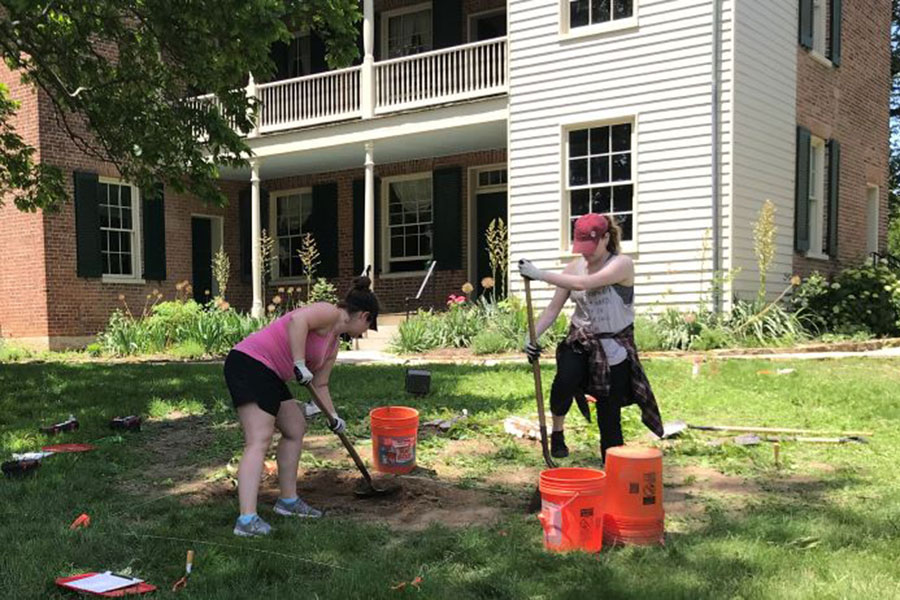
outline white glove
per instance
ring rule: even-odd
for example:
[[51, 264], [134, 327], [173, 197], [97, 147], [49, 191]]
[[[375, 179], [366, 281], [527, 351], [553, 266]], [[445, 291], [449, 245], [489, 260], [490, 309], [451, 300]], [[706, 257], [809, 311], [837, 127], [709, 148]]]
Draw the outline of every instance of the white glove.
[[522, 277], [533, 280], [543, 280], [544, 275], [544, 271], [534, 266], [532, 262], [526, 259], [520, 259], [518, 265], [519, 273]]
[[337, 433], [341, 433], [345, 431], [346, 425], [345, 421], [341, 418], [339, 416], [335, 415], [333, 424], [329, 424], [329, 428], [332, 432]]
[[312, 372], [307, 368], [303, 359], [299, 359], [294, 362], [294, 373], [297, 381], [302, 385], [307, 385], [312, 381], [314, 376]]

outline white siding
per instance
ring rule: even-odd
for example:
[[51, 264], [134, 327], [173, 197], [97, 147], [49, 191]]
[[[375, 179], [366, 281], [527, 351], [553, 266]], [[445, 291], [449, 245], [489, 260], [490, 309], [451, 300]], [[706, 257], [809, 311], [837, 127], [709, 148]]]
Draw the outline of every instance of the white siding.
[[[560, 3], [552, 0], [509, 0], [510, 111], [509, 124], [509, 211], [513, 290], [522, 290], [514, 262], [525, 256], [545, 269], [561, 269], [568, 256], [563, 220], [566, 201], [563, 185], [563, 127], [618, 117], [635, 120], [635, 236], [637, 244], [637, 303], [649, 308], [667, 305], [693, 309], [702, 298], [710, 299], [712, 205], [711, 140], [712, 0], [634, 0], [639, 23], [637, 28], [572, 39], [560, 37]], [[722, 163], [721, 175], [723, 265], [730, 261], [729, 223], [731, 218], [729, 194], [731, 184], [732, 0], [723, 0], [721, 73], [722, 105], [721, 131]], [[552, 292], [547, 286], [537, 285], [535, 295], [539, 305], [545, 304]]]
[[775, 261], [768, 274], [767, 292], [770, 299], [785, 287], [784, 278], [792, 272], [796, 127], [796, 93], [797, 3], [780, 0], [745, 0], [737, 3], [735, 86], [737, 94], [735, 102], [734, 197], [734, 255], [731, 268], [740, 270], [733, 284], [736, 295], [745, 298], [754, 298], [759, 289], [759, 272], [754, 251], [753, 226], [764, 201], [770, 198], [776, 207], [777, 249]]

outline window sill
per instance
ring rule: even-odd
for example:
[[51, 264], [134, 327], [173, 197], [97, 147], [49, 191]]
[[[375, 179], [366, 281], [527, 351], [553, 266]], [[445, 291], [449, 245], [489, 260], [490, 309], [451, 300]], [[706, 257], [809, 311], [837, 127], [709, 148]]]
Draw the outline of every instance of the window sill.
[[386, 280], [394, 279], [417, 278], [422, 278], [427, 274], [427, 270], [423, 270], [419, 271], [400, 272], [390, 273], [382, 273], [376, 276], [376, 280], [381, 279], [388, 279]]
[[826, 261], [830, 261], [831, 257], [826, 254], [822, 253], [811, 252], [807, 252], [805, 255], [806, 258], [816, 260]]
[[638, 17], [633, 15], [633, 17], [611, 21], [606, 23], [582, 26], [568, 29], [560, 32], [560, 41], [566, 41], [595, 36], [601, 36], [605, 34], [617, 33], [638, 28], [639, 24]]
[[146, 281], [142, 278], [113, 276], [109, 275], [103, 275], [101, 278], [101, 282], [105, 284], [113, 284], [136, 285], [145, 285]]
[[811, 58], [817, 62], [830, 69], [835, 67], [834, 66], [833, 62], [823, 54], [815, 50], [810, 50], [808, 53]]
[[290, 278], [282, 278], [270, 280], [267, 285], [268, 288], [275, 287], [305, 285], [309, 285], [309, 279], [305, 277], [294, 277]]

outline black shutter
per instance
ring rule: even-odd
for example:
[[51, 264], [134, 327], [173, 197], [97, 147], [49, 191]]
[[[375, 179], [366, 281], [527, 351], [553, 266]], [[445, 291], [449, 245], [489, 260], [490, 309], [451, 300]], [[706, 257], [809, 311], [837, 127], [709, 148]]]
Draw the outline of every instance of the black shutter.
[[274, 80], [281, 80], [289, 78], [289, 57], [290, 43], [277, 41], [272, 44], [270, 51], [270, 58], [275, 66]]
[[336, 181], [313, 186], [312, 195], [313, 199], [312, 224], [312, 234], [315, 240], [320, 256], [320, 262], [317, 272], [317, 277], [330, 278], [337, 277], [339, 273], [338, 218], [338, 187]]
[[315, 74], [324, 72], [328, 70], [326, 58], [326, 47], [323, 38], [317, 32], [313, 31], [310, 34], [310, 53], [311, 59], [310, 70], [311, 74]]
[[434, 257], [437, 262], [437, 269], [442, 270], [460, 269], [462, 264], [462, 245], [461, 232], [462, 210], [462, 167], [455, 166], [436, 170], [433, 174], [433, 218], [434, 222], [433, 243], [433, 249]]
[[813, 43], [813, 28], [814, 24], [813, 13], [813, 0], [799, 0], [799, 41], [800, 45], [811, 50]]
[[842, 19], [842, 0], [830, 0], [831, 20], [831, 29], [830, 33], [831, 39], [829, 58], [835, 66], [841, 65], [841, 41]]
[[794, 222], [795, 232], [795, 251], [800, 252], [807, 252], [810, 247], [809, 214], [809, 183], [810, 175], [809, 171], [810, 153], [810, 131], [798, 125], [797, 132], [796, 165], [795, 214]]
[[99, 191], [99, 179], [97, 174], [74, 171], [74, 185], [76, 232], [77, 277], [102, 277], [102, 258], [100, 236], [100, 225], [98, 201]]
[[241, 281], [246, 282], [251, 282], [251, 249], [252, 245], [251, 232], [251, 189], [245, 189], [240, 191], [239, 196], [239, 220], [240, 242], [240, 265]]
[[373, 52], [375, 61], [387, 59], [387, 56], [382, 56], [381, 45], [382, 34], [381, 27], [382, 18], [380, 13], [376, 13], [374, 27], [374, 50]]
[[381, 179], [378, 177], [374, 177], [374, 200], [375, 204], [374, 217], [374, 234], [375, 238], [374, 261], [373, 270], [374, 274], [380, 274], [382, 271], [382, 236], [383, 230], [381, 201], [380, 197], [381, 187]]
[[434, 49], [452, 47], [462, 43], [463, 16], [461, 0], [442, 0], [432, 4], [432, 32]]
[[829, 182], [828, 205], [826, 240], [826, 253], [833, 258], [837, 257], [838, 244], [839, 202], [840, 166], [840, 143], [836, 140], [830, 140], [828, 143], [828, 151], [829, 157], [828, 170]]
[[365, 229], [365, 179], [355, 179], [352, 184], [353, 194], [353, 276], [359, 275], [365, 267], [364, 263], [365, 253], [364, 245]]
[[164, 185], [159, 183], [142, 195], [143, 248], [144, 262], [144, 271], [143, 275], [145, 279], [161, 281], [166, 279], [166, 243], [164, 197]]

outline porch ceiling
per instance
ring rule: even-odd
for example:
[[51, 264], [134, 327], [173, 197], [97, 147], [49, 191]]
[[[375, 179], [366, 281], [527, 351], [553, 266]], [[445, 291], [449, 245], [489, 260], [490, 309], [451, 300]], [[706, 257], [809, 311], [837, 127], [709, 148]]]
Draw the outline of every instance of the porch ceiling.
[[[507, 146], [507, 123], [504, 97], [501, 110], [486, 110], [482, 103], [481, 110], [472, 111], [460, 106], [428, 111], [431, 119], [424, 119], [422, 114], [408, 114], [365, 121], [357, 121], [289, 133], [263, 136], [251, 141], [251, 146], [261, 159], [260, 176], [262, 180], [363, 168], [366, 142], [373, 141], [375, 165], [502, 148]], [[222, 180], [250, 181], [250, 168], [222, 170]]]

